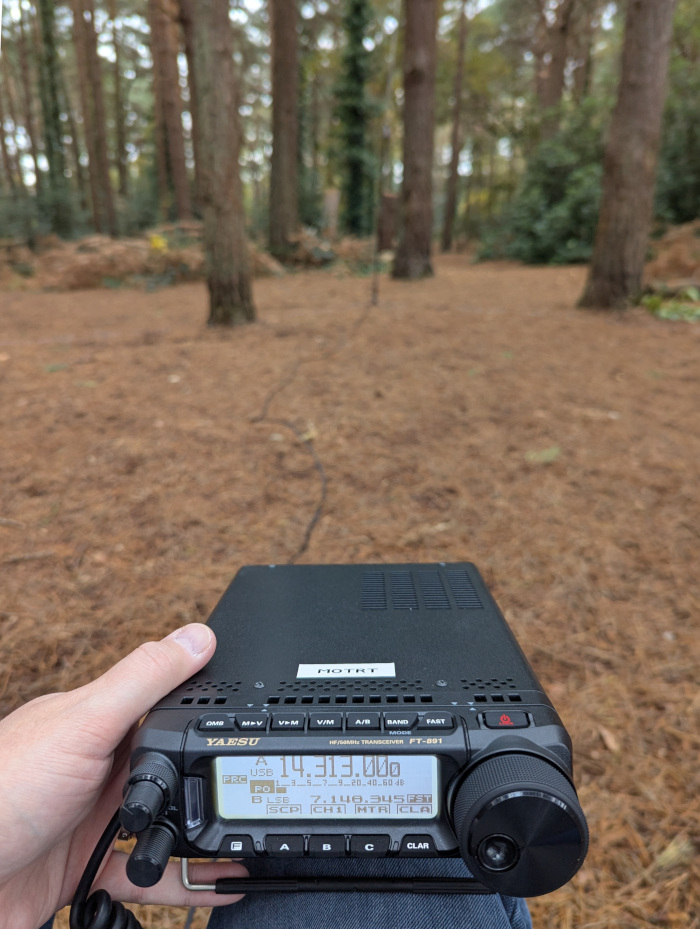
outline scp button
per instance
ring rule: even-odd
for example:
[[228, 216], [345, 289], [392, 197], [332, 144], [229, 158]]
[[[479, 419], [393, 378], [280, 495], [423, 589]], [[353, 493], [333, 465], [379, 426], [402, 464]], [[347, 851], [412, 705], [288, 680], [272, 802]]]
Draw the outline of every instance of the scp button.
[[302, 857], [304, 854], [304, 835], [267, 835], [265, 841], [265, 847], [268, 855], [276, 857]]
[[490, 729], [500, 729], [498, 730], [525, 728], [529, 727], [529, 718], [525, 712], [510, 712], [506, 713], [492, 712], [485, 712], [483, 716], [485, 726]]
[[387, 855], [390, 847], [390, 837], [387, 835], [357, 835], [351, 836], [350, 843], [350, 852], [353, 857], [383, 857]]

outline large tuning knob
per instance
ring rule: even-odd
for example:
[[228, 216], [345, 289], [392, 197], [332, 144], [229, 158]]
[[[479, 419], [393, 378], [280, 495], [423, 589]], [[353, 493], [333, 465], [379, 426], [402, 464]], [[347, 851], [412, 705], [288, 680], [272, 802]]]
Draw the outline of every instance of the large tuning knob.
[[453, 820], [461, 854], [473, 875], [496, 892], [519, 897], [535, 896], [551, 892], [569, 881], [583, 863], [588, 845], [588, 828], [574, 788], [557, 767], [539, 757], [518, 753], [511, 753], [490, 757], [467, 773], [455, 796]]

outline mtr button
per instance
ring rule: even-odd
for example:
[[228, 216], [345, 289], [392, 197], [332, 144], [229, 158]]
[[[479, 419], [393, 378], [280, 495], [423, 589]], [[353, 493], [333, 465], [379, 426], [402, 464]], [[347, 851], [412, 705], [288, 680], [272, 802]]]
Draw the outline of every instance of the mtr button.
[[454, 720], [453, 715], [441, 713], [431, 713], [425, 715], [419, 722], [417, 728], [420, 730], [448, 730], [454, 728]]
[[483, 716], [484, 723], [487, 728], [500, 730], [525, 728], [529, 727], [529, 719], [526, 713], [522, 712], [498, 713], [500, 712], [485, 712]]

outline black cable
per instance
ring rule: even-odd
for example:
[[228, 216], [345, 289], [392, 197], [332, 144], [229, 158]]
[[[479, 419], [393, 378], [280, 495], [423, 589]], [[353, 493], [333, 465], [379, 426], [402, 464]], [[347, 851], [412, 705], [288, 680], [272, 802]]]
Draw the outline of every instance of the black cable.
[[121, 827], [118, 810], [113, 816], [98, 842], [90, 858], [76, 890], [72, 903], [69, 921], [69, 929], [142, 929], [142, 925], [131, 911], [127, 910], [122, 903], [113, 900], [105, 890], [99, 890], [88, 896], [101, 864], [106, 855], [110, 852]]

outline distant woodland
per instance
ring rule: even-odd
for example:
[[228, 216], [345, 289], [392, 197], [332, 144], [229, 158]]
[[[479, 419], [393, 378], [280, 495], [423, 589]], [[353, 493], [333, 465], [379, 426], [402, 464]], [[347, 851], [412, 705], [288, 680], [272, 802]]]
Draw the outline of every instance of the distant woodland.
[[[700, 217], [700, 4], [689, 0], [270, 0], [4, 0], [0, 65], [0, 238], [34, 242], [47, 232], [71, 239], [94, 231], [111, 236], [131, 235], [167, 220], [201, 218], [219, 233], [209, 239], [215, 263], [229, 263], [224, 290], [234, 278], [245, 303], [245, 239], [254, 239], [282, 258], [299, 228], [314, 229], [321, 235], [380, 236], [382, 248], [395, 248], [393, 274], [410, 278], [432, 273], [430, 253], [471, 244], [485, 257], [511, 257], [534, 263], [593, 261], [601, 216], [617, 240], [627, 227], [647, 232]], [[605, 287], [588, 293], [593, 304], [606, 305]], [[645, 244], [629, 243], [632, 265]], [[630, 295], [635, 271], [620, 292]]]

